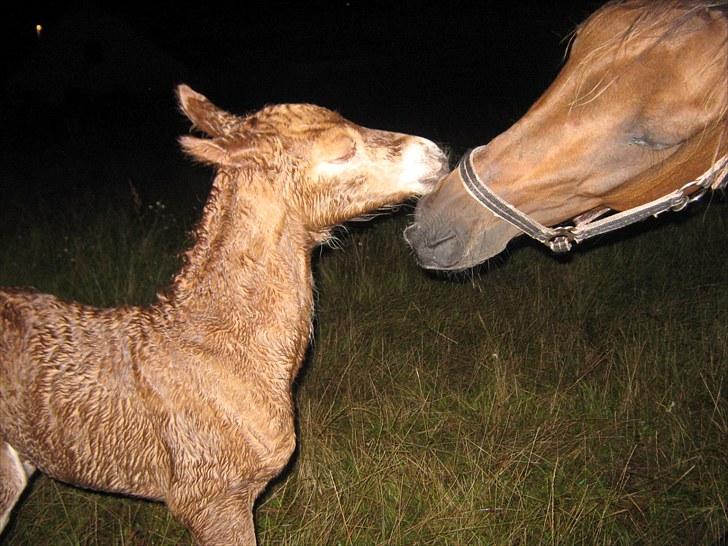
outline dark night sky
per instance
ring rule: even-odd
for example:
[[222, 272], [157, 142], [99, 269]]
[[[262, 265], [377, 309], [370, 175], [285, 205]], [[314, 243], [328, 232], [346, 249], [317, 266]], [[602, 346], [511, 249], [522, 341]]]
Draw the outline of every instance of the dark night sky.
[[[335, 100], [345, 106], [352, 101], [365, 102], [372, 99], [372, 79], [380, 91], [409, 96], [416, 104], [421, 97], [457, 102], [456, 96], [499, 96], [511, 90], [517, 103], [536, 96], [560, 66], [564, 36], [601, 2], [582, 0], [565, 5], [542, 2], [366, 2], [347, 0], [325, 4], [240, 2], [236, 7], [190, 3], [167, 4], [150, 2], [143, 6], [118, 2], [92, 10], [88, 23], [98, 14], [107, 14], [186, 66], [185, 78], [219, 88], [232, 100], [253, 90], [235, 90], [236, 85], [253, 82], [246, 75], [266, 72], [254, 91], [263, 101], [296, 100]], [[44, 8], [30, 2], [15, 15], [3, 18], [4, 74], [13, 74], [39, 46], [35, 33], [36, 22], [45, 26], [43, 39], [52, 38], [57, 25], [86, 7], [67, 2]], [[356, 70], [338, 72], [336, 81], [319, 80], [315, 85], [295, 77], [294, 65], [337, 62], [356, 66]]]
[[[491, 40], [502, 40], [516, 46], [518, 41], [530, 42], [537, 47], [543, 38], [537, 34], [562, 35], [603, 2], [582, 0], [565, 3], [492, 1], [488, 2], [364, 2], [360, 0], [343, 0], [335, 2], [314, 4], [287, 2], [241, 2], [235, 7], [218, 4], [149, 2], [143, 5], [121, 2], [94, 5], [96, 11], [112, 14], [175, 53], [189, 60], [208, 62], [223, 51], [236, 57], [250, 53], [301, 58], [344, 57], [392, 52], [396, 49], [404, 49], [406, 53], [463, 50]], [[90, 5], [71, 2], [55, 3], [49, 6], [33, 1], [22, 3], [12, 15], [5, 14], [2, 20], [4, 45], [14, 53], [35, 39], [35, 23], [41, 22], [50, 28], [60, 19]], [[526, 34], [536, 32], [531, 40]]]
[[[240, 114], [274, 102], [314, 102], [337, 110], [354, 121], [369, 126], [416, 133], [450, 145], [456, 152], [486, 142], [517, 120], [546, 87], [561, 67], [567, 34], [602, 2], [580, 0], [567, 5], [543, 2], [368, 2], [346, 0], [327, 4], [239, 2], [234, 8], [214, 3], [147, 4], [143, 6], [120, 2], [101, 7], [60, 2], [49, 8], [29, 1], [1, 19], [3, 118], [11, 144], [2, 150], [3, 184], [15, 183], [13, 173], [26, 158], [55, 165], [55, 171], [36, 174], [23, 169], [22, 184], [51, 184], [51, 180], [79, 180], [109, 176], [106, 170], [78, 167], [91, 164], [87, 158], [109, 153], [120, 168], [110, 176], [121, 180], [141, 174], [127, 172], [143, 165], [162, 174], [150, 175], [164, 190], [167, 170], [159, 162], [183, 163], [174, 138], [189, 127], [177, 112], [172, 91], [175, 84], [184, 81], [228, 109]], [[133, 147], [147, 150], [153, 146], [158, 152], [154, 159], [133, 154]], [[38, 22], [45, 27], [39, 40], [34, 29]]]

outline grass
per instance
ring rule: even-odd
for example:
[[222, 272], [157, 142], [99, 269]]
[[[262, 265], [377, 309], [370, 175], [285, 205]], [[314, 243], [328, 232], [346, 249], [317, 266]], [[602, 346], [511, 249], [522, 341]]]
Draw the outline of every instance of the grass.
[[[728, 287], [726, 268], [728, 209], [723, 199], [582, 248], [573, 256], [558, 260], [530, 243], [517, 243], [507, 256], [466, 275], [449, 278], [421, 271], [400, 236], [407, 218], [403, 214], [342, 235], [342, 250], [322, 249], [315, 258], [318, 295], [315, 342], [296, 388], [299, 448], [288, 469], [259, 500], [255, 516], [261, 545], [349, 545], [714, 544], [728, 529]], [[63, 226], [20, 227], [0, 235], [0, 285], [28, 285], [98, 305], [148, 302], [175, 270], [188, 220], [175, 220], [158, 207], [139, 215], [121, 207], [64, 219]], [[191, 545], [190, 537], [160, 504], [78, 490], [39, 475], [27, 491], [0, 545]]]

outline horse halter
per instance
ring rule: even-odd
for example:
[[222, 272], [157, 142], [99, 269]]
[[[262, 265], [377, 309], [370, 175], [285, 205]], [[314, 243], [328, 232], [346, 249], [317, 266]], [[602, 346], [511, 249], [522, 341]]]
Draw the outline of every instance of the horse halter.
[[495, 194], [478, 175], [473, 164], [473, 154], [483, 147], [479, 147], [466, 151], [458, 166], [458, 171], [468, 193], [480, 204], [496, 216], [509, 223], [524, 233], [546, 245], [555, 253], [569, 252], [573, 247], [573, 243], [579, 243], [586, 239], [624, 227], [652, 216], [656, 217], [663, 212], [670, 210], [679, 211], [700, 198], [709, 189], [719, 189], [728, 185], [728, 154], [721, 157], [701, 176], [671, 193], [642, 205], [609, 216], [600, 220], [594, 221], [607, 213], [610, 209], [595, 210], [572, 219], [573, 225], [561, 226], [552, 228], [546, 227]]

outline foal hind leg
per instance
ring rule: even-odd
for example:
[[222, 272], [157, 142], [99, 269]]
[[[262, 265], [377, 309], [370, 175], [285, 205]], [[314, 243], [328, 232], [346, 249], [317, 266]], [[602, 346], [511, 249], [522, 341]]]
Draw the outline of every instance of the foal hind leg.
[[0, 440], [0, 533], [3, 531], [9, 519], [11, 511], [28, 483], [28, 479], [35, 469], [31, 464], [22, 462], [16, 451], [7, 443]]

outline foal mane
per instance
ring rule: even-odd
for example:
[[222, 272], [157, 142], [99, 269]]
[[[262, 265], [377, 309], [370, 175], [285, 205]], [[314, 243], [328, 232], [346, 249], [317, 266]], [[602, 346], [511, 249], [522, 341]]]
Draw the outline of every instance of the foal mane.
[[230, 134], [217, 138], [218, 142], [232, 150], [236, 147], [244, 149], [245, 159], [248, 163], [248, 168], [235, 169], [215, 164], [215, 173], [209, 195], [199, 220], [188, 234], [189, 243], [186, 250], [181, 255], [182, 265], [168, 286], [158, 293], [159, 301], [169, 301], [173, 299], [183, 299], [190, 295], [197, 279], [203, 272], [205, 266], [221, 246], [222, 239], [231, 234], [233, 220], [232, 215], [241, 179], [254, 177], [253, 171], [262, 168], [268, 170], [272, 169], [271, 162], [280, 154], [272, 154], [272, 150], [280, 150], [282, 146], [273, 125], [263, 120], [266, 108], [256, 115], [241, 117], [236, 125], [230, 128]]
[[[256, 182], [266, 184], [293, 168], [295, 159], [284, 151], [295, 140], [311, 140], [327, 128], [345, 122], [339, 114], [331, 112], [328, 118], [322, 118], [321, 108], [311, 104], [280, 104], [266, 106], [254, 114], [242, 116], [227, 121], [224, 135], [217, 135], [214, 139], [219, 146], [225, 149], [238, 165], [232, 166], [212, 163], [216, 171], [208, 199], [198, 222], [189, 235], [190, 242], [187, 250], [183, 252], [181, 268], [172, 280], [170, 285], [157, 295], [161, 302], [185, 298], [191, 295], [198, 278], [203, 275], [209, 261], [214, 258], [225, 239], [235, 235], [233, 227], [234, 220], [232, 216], [237, 209], [235, 205], [241, 198], [240, 191], [248, 192], [254, 197], [255, 190], [249, 187]], [[184, 137], [180, 141], [185, 148]]]

